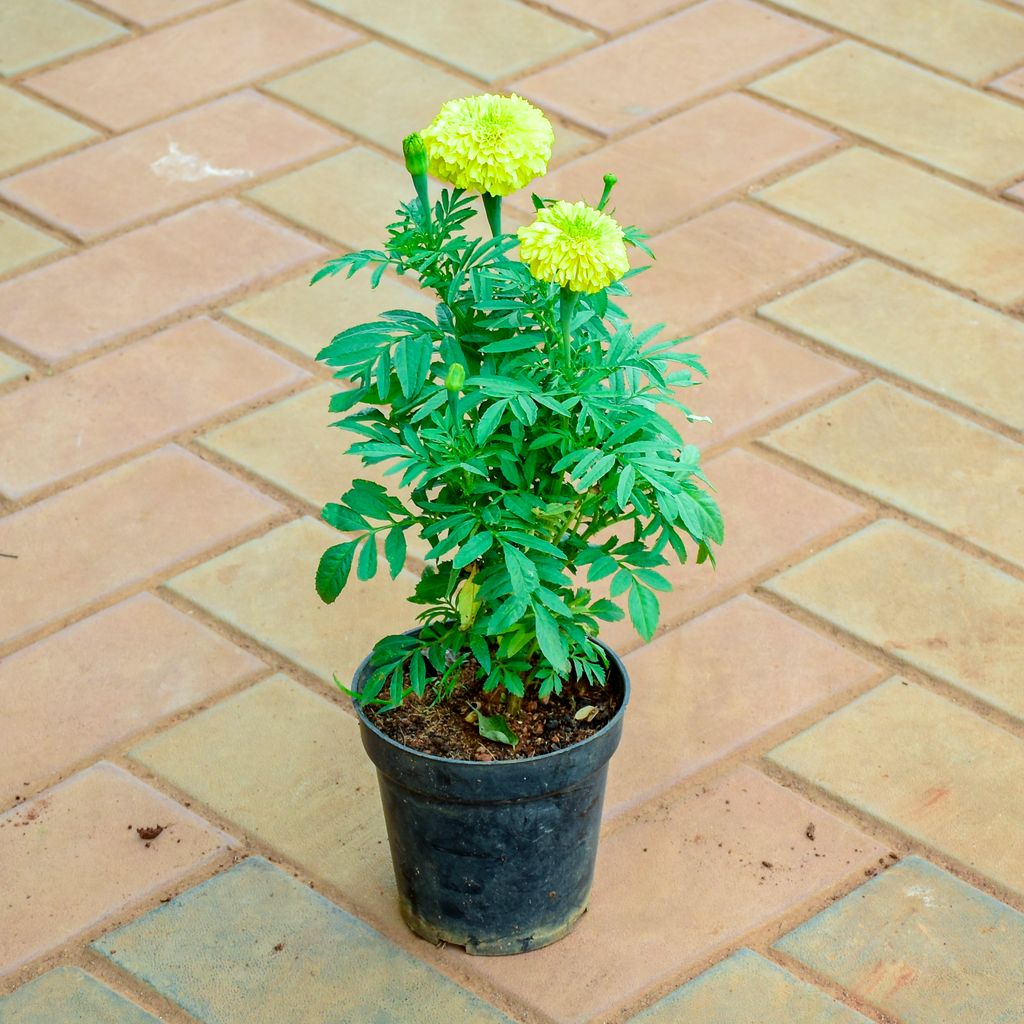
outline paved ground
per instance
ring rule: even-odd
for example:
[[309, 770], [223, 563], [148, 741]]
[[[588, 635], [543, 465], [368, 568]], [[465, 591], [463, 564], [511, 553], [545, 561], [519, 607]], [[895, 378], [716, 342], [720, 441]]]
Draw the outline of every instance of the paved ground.
[[[1005, 1024], [1024, 1020], [1024, 463], [1019, 446], [1024, 407], [1024, 3], [1019, 0], [549, 0], [319, 0], [5, 0], [0, 11], [0, 539], [0, 927], [0, 1021], [246, 1024], [396, 1021]], [[391, 306], [422, 302], [404, 283], [304, 286], [324, 256], [377, 240], [396, 198], [410, 192], [397, 156], [402, 135], [425, 124], [444, 98], [486, 88], [522, 91], [558, 120], [557, 165], [542, 191], [596, 199], [605, 170], [619, 174], [618, 215], [654, 231], [658, 270], [639, 282], [635, 315], [695, 334], [713, 378], [690, 399], [716, 423], [693, 430], [728, 517], [718, 573], [687, 566], [652, 644], [613, 630], [636, 683], [625, 743], [614, 764], [593, 907], [571, 939], [518, 959], [475, 959], [410, 938], [396, 915], [377, 797], [351, 715], [327, 682], [349, 673], [379, 632], [405, 624], [415, 558], [401, 582], [361, 587], [327, 610], [312, 592], [312, 565], [331, 534], [315, 515], [353, 473], [325, 425], [326, 376], [310, 357], [335, 330]]]

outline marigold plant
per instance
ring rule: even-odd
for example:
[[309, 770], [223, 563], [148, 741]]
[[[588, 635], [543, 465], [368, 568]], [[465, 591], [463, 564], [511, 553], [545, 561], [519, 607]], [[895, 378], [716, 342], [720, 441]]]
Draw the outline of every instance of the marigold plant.
[[[354, 571], [363, 581], [376, 575], [380, 552], [394, 578], [405, 564], [408, 534], [419, 534], [430, 546], [412, 601], [422, 607], [419, 633], [387, 636], [376, 645], [361, 702], [398, 706], [410, 693], [442, 701], [470, 669], [495, 709], [512, 721], [527, 690], [542, 699], [568, 685], [601, 685], [608, 660], [597, 639], [601, 622], [623, 618], [623, 602], [638, 633], [650, 639], [659, 623], [658, 593], [672, 588], [660, 569], [672, 559], [707, 561], [724, 534], [719, 509], [706, 488], [698, 451], [684, 440], [664, 412], [695, 420], [678, 396], [704, 368], [656, 325], [637, 333], [619, 304], [631, 274], [626, 246], [651, 254], [639, 229], [619, 226], [605, 210], [615, 179], [609, 175], [597, 206], [532, 197], [537, 218], [516, 235], [501, 232], [501, 198], [543, 173], [551, 152], [551, 129], [543, 115], [520, 98], [483, 96], [451, 102], [422, 135], [407, 138], [404, 147], [417, 198], [401, 204], [384, 248], [347, 254], [326, 264], [312, 279], [369, 269], [374, 287], [386, 271], [410, 276], [437, 300], [433, 317], [399, 308], [339, 333], [317, 356], [349, 384], [330, 400], [339, 426], [359, 437], [348, 449], [367, 466], [383, 466], [397, 486], [391, 490], [363, 478], [323, 510], [324, 520], [347, 536], [324, 553], [317, 572], [316, 587], [323, 601], [334, 602]], [[491, 232], [486, 238], [472, 230], [478, 213], [474, 192], [482, 194]], [[427, 161], [433, 173], [454, 185], [429, 203]]]

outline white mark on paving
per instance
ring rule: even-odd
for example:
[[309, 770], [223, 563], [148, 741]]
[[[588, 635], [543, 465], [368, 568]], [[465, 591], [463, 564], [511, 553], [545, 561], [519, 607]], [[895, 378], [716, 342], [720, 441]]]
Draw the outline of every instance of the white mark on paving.
[[918, 898], [927, 906], [934, 906], [933, 894], [934, 894], [932, 889], [922, 886], [914, 886], [908, 888], [904, 891], [906, 896], [914, 898]]
[[195, 154], [182, 152], [176, 142], [171, 141], [168, 146], [168, 152], [149, 165], [154, 174], [172, 181], [194, 182], [209, 177], [248, 178], [253, 177], [254, 171], [244, 168], [219, 168]]

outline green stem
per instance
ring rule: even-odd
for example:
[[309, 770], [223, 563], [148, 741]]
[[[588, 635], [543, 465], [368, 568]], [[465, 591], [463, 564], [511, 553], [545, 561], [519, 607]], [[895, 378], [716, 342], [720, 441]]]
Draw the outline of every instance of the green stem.
[[502, 211], [502, 198], [499, 196], [494, 196], [488, 193], [481, 193], [484, 208], [492, 235], [496, 237], [502, 233], [501, 217]]
[[423, 226], [428, 230], [431, 225], [431, 215], [427, 174], [420, 174], [412, 175], [413, 181], [422, 212], [423, 220]]
[[562, 286], [560, 298], [560, 318], [562, 355], [565, 366], [568, 370], [571, 364], [571, 323], [574, 310], [579, 298], [579, 293], [575, 292], [566, 286]]

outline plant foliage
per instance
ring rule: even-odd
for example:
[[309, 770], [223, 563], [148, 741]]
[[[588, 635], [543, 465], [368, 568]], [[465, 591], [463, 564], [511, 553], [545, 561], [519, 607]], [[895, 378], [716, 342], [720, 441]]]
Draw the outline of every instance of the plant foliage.
[[[515, 235], [480, 237], [471, 230], [477, 210], [472, 194], [445, 189], [428, 216], [417, 199], [401, 206], [383, 249], [350, 253], [327, 263], [312, 280], [367, 271], [375, 287], [386, 270], [412, 277], [437, 300], [433, 317], [397, 308], [338, 334], [318, 355], [348, 385], [330, 400], [338, 426], [358, 437], [348, 450], [369, 466], [383, 466], [395, 489], [362, 479], [322, 511], [323, 519], [345, 536], [322, 556], [315, 583], [323, 601], [334, 602], [353, 575], [368, 580], [385, 566], [395, 578], [405, 563], [407, 535], [419, 534], [431, 547], [412, 601], [422, 607], [420, 634], [387, 636], [374, 647], [371, 674], [358, 699], [386, 706], [398, 706], [409, 693], [440, 700], [450, 695], [466, 666], [473, 666], [492, 707], [517, 703], [528, 689], [543, 699], [573, 680], [596, 686], [605, 680], [606, 656], [595, 640], [602, 622], [622, 619], [624, 605], [637, 632], [650, 639], [659, 623], [659, 594], [671, 589], [662, 569], [672, 560], [714, 561], [711, 547], [723, 540], [722, 518], [706, 487], [697, 449], [687, 444], [664, 414], [671, 407], [693, 420], [677, 395], [705, 371], [696, 356], [679, 350], [680, 339], [663, 338], [661, 324], [636, 333], [617, 301], [629, 292], [622, 280], [595, 294], [574, 296], [567, 335], [560, 322], [565, 298], [557, 285], [539, 281], [514, 257]], [[642, 232], [629, 227], [625, 241], [648, 252]]]

